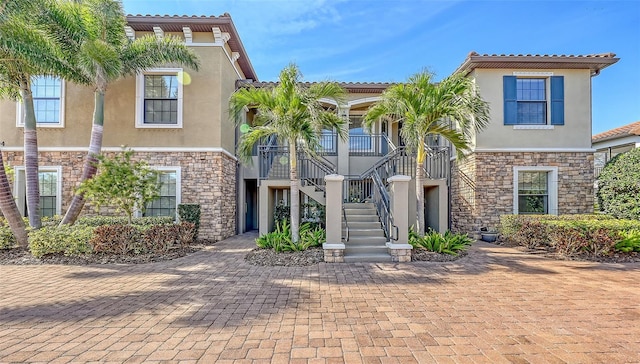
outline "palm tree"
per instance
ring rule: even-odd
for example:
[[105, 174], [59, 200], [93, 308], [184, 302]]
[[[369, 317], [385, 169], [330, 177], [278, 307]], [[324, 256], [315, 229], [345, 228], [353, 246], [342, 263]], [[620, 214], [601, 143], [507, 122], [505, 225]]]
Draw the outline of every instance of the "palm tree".
[[2, 155], [0, 151], [0, 211], [7, 221], [14, 236], [19, 246], [24, 247], [28, 247], [28, 240], [25, 223], [22, 218], [12, 194], [9, 182], [6, 174], [5, 167]]
[[[95, 88], [93, 122], [88, 154], [84, 162], [81, 180], [83, 182], [94, 176], [97, 170], [97, 161], [96, 156], [100, 153], [102, 145], [104, 120], [104, 99], [109, 83], [126, 76], [133, 75], [146, 69], [170, 63], [178, 63], [195, 70], [199, 68], [198, 56], [177, 37], [169, 36], [159, 39], [150, 34], [131, 41], [126, 36], [124, 29], [126, 21], [121, 2], [116, 0], [85, 0], [76, 5], [81, 9], [80, 27], [72, 34], [80, 34], [76, 41], [75, 59], [82, 73], [91, 79], [91, 85]], [[74, 224], [83, 207], [85, 202], [83, 193], [77, 193], [73, 198], [61, 224]]]
[[61, 42], [58, 34], [47, 31], [46, 27], [45, 14], [58, 6], [58, 2], [46, 0], [38, 0], [27, 2], [20, 0], [15, 0], [6, 3], [2, 9], [0, 25], [0, 97], [6, 97], [16, 100], [21, 100], [23, 106], [24, 158], [26, 181], [27, 208], [30, 226], [38, 229], [41, 225], [39, 206], [39, 199], [37, 125], [31, 88], [31, 80], [34, 75], [45, 75], [66, 76], [76, 80], [81, 79], [70, 64], [65, 61]]
[[323, 129], [335, 129], [343, 140], [348, 136], [342, 128], [345, 122], [334, 112], [324, 109], [320, 99], [330, 99], [340, 103], [346, 92], [339, 84], [332, 82], [315, 83], [308, 86], [301, 83], [302, 76], [296, 64], [291, 64], [280, 72], [278, 85], [271, 88], [257, 88], [250, 86], [237, 90], [230, 98], [230, 110], [237, 123], [242, 122], [246, 108], [255, 108], [257, 112], [253, 120], [253, 125], [239, 140], [237, 151], [240, 158], [245, 162], [250, 162], [253, 146], [268, 137], [275, 136], [280, 144], [288, 143], [289, 155], [291, 204], [290, 208], [292, 241], [297, 242], [299, 238], [299, 182], [297, 170], [298, 147], [313, 155], [320, 146], [320, 134]]
[[424, 234], [424, 194], [423, 187], [424, 173], [423, 164], [426, 158], [425, 141], [428, 136], [438, 135], [449, 141], [456, 151], [459, 158], [463, 157], [465, 152], [470, 149], [470, 141], [473, 134], [483, 129], [489, 123], [489, 106], [481, 97], [472, 80], [460, 74], [454, 74], [437, 83], [433, 82], [433, 74], [427, 71], [423, 71], [410, 77], [407, 83], [399, 84], [389, 87], [383, 94], [380, 101], [370, 108], [364, 118], [365, 124], [370, 128], [374, 122], [384, 117], [404, 122], [400, 134], [408, 149], [416, 152], [416, 204], [417, 214], [416, 229], [420, 234]]

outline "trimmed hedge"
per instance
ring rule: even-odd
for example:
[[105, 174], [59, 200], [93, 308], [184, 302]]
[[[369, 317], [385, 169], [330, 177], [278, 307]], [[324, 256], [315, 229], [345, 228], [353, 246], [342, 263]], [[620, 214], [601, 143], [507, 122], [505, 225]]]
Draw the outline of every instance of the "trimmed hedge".
[[[547, 215], [503, 215], [501, 219], [500, 229], [501, 239], [510, 243], [531, 248], [545, 248], [566, 256], [573, 256], [586, 255], [595, 257], [600, 256], [607, 256], [617, 252], [625, 252], [634, 251], [636, 243], [640, 238], [629, 232], [640, 231], [640, 220], [621, 220], [605, 215], [563, 215], [559, 216]], [[638, 247], [640, 251], [640, 242]]]
[[16, 241], [14, 236], [9, 226], [4, 219], [0, 218], [0, 249], [8, 249], [12, 248], [16, 246]]
[[89, 243], [92, 246], [95, 253], [125, 254], [133, 253], [134, 254], [157, 253], [165, 252], [171, 249], [188, 245], [194, 240], [195, 230], [194, 224], [188, 222], [184, 222], [179, 224], [160, 224], [147, 226], [143, 225], [123, 225], [119, 224], [111, 225], [104, 225], [96, 228], [93, 237]]
[[197, 239], [199, 232], [201, 213], [201, 208], [199, 204], [178, 204], [178, 216], [180, 221], [188, 222], [194, 224], [195, 230], [195, 234], [194, 239]]
[[33, 230], [29, 232], [29, 249], [34, 256], [39, 258], [47, 254], [61, 253], [67, 256], [91, 253], [92, 249], [88, 242], [91, 238], [95, 228], [88, 226], [74, 226], [64, 225], [62, 226], [44, 226], [37, 230]]

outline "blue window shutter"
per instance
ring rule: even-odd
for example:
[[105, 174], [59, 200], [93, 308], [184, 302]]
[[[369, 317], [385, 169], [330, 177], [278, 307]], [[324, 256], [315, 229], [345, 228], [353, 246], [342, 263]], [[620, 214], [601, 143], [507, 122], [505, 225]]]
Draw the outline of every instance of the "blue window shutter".
[[517, 124], [517, 82], [515, 76], [503, 76], [503, 86], [504, 108], [504, 125], [513, 125]]
[[551, 76], [551, 125], [564, 125], [564, 76]]

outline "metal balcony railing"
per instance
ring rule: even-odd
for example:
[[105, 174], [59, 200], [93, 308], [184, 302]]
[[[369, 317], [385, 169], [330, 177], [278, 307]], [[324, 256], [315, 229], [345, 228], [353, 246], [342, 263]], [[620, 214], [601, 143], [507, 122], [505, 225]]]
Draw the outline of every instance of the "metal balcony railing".
[[385, 134], [365, 134], [361, 135], [349, 135], [349, 154], [353, 156], [383, 156], [392, 151], [395, 147]]

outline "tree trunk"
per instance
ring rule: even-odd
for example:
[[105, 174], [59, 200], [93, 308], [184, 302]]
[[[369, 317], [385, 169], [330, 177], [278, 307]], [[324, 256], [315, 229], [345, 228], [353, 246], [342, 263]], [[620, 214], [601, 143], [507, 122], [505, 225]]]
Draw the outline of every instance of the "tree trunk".
[[295, 141], [289, 141], [290, 167], [290, 197], [291, 201], [290, 206], [291, 228], [292, 240], [295, 244], [299, 239], [299, 213], [300, 208], [299, 204], [300, 200], [299, 195], [299, 183], [297, 169], [297, 153]]
[[[96, 90], [94, 93], [95, 103], [92, 131], [88, 153], [84, 162], [82, 178], [81, 183], [91, 178], [96, 174], [98, 161], [96, 157], [101, 153], [103, 134], [104, 110], [104, 91]], [[75, 223], [84, 206], [85, 200], [83, 194], [75, 194], [67, 211], [60, 225], [67, 224], [71, 225]]]
[[14, 198], [11, 192], [10, 184], [5, 171], [5, 166], [3, 161], [2, 152], [0, 152], [0, 210], [7, 221], [16, 240], [18, 245], [26, 248], [28, 245], [28, 238], [25, 223], [19, 211]]
[[416, 161], [416, 231], [420, 236], [424, 235], [424, 181], [424, 171], [423, 166], [425, 158], [425, 152], [423, 142], [424, 141], [420, 140], [418, 146]]
[[32, 94], [29, 80], [26, 78], [20, 82], [20, 91], [22, 99], [24, 111], [24, 159], [26, 182], [26, 190], [27, 208], [30, 226], [35, 229], [41, 228], [40, 203], [39, 180], [38, 155], [38, 150], [36, 121]]

